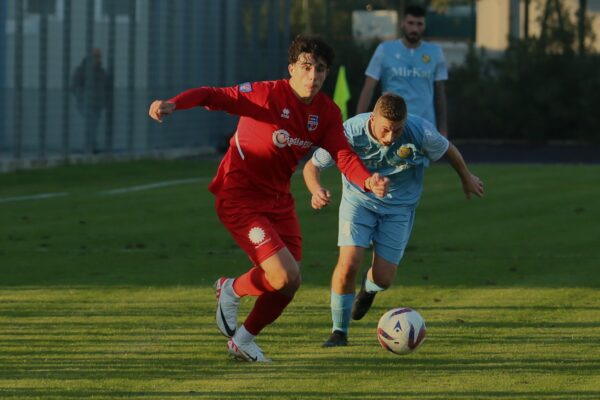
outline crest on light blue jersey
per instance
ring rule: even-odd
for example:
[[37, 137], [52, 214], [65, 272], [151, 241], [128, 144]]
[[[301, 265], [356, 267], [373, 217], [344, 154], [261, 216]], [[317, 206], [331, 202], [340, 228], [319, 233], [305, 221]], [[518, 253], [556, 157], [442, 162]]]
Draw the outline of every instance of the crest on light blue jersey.
[[396, 152], [398, 156], [402, 159], [414, 158], [415, 154], [417, 153], [417, 149], [415, 145], [411, 143], [407, 143], [409, 144], [404, 144], [398, 148]]

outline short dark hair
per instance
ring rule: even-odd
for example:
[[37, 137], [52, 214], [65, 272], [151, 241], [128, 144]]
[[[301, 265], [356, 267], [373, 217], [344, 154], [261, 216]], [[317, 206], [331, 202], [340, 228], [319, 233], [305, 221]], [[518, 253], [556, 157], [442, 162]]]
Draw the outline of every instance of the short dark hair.
[[321, 58], [329, 68], [331, 66], [334, 58], [334, 49], [321, 38], [317, 36], [311, 36], [297, 35], [290, 45], [288, 51], [288, 60], [289, 64], [293, 64], [297, 62], [301, 53], [307, 53], [311, 54], [316, 58]]
[[404, 99], [400, 96], [395, 94], [389, 93], [385, 93], [378, 99], [374, 107], [374, 111], [385, 118], [392, 121], [403, 121], [407, 116], [407, 107]]
[[405, 8], [404, 15], [411, 15], [415, 17], [425, 17], [426, 13], [425, 9], [422, 7], [418, 5], [410, 5]]

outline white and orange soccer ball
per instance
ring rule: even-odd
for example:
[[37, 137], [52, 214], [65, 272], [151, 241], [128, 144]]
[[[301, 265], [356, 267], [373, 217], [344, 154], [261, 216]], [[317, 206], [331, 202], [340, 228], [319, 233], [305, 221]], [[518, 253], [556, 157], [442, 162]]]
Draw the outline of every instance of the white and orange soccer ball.
[[379, 319], [377, 330], [377, 337], [379, 342], [383, 348], [395, 354], [402, 355], [410, 353], [417, 349], [424, 340], [426, 333], [426, 329], [425, 322], [418, 312], [410, 308], [404, 307], [389, 310]]

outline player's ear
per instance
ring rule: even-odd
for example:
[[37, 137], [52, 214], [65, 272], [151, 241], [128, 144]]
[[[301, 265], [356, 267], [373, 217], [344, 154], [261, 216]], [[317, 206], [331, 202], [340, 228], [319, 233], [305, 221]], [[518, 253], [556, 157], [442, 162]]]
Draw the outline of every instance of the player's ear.
[[293, 75], [293, 64], [288, 64], [288, 71], [291, 78]]

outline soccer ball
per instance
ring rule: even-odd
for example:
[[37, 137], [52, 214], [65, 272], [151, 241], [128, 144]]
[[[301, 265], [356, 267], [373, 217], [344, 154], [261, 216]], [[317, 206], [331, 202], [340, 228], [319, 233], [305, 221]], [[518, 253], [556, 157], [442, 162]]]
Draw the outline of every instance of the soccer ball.
[[379, 319], [377, 330], [377, 337], [379, 342], [383, 348], [395, 354], [401, 355], [410, 353], [416, 349], [422, 342], [425, 337], [426, 331], [425, 322], [419, 313], [411, 308], [404, 307], [389, 310]]

